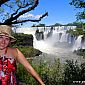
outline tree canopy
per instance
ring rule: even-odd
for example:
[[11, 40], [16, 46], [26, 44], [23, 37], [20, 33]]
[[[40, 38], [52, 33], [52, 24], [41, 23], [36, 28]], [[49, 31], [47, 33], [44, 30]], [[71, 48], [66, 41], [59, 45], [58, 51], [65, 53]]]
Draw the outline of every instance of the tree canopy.
[[33, 10], [38, 6], [39, 2], [39, 0], [0, 0], [0, 24], [7, 25], [17, 24], [26, 22], [30, 21], [31, 22], [37, 22], [41, 21], [41, 19], [48, 15], [48, 12], [46, 12], [43, 14], [37, 19], [33, 18], [25, 17], [22, 18], [21, 16]]
[[85, 0], [71, 0], [70, 5], [76, 6], [74, 7], [77, 8], [81, 9], [80, 12], [79, 12], [76, 14], [77, 18], [76, 16], [77, 20], [85, 19]]

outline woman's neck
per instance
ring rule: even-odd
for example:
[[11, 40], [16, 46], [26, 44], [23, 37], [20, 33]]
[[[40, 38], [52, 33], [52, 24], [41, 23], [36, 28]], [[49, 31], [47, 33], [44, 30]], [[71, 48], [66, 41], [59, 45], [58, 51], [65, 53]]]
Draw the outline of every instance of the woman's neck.
[[8, 53], [7, 52], [8, 47], [7, 49], [7, 47], [3, 49], [0, 49], [0, 55]]

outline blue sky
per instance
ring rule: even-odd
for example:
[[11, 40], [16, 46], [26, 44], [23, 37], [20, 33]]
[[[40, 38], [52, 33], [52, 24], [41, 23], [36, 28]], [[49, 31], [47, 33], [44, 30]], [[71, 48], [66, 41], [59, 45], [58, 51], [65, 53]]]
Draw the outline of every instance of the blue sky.
[[[30, 26], [29, 27], [33, 25], [34, 24], [39, 24], [40, 23], [48, 25], [54, 25], [56, 23], [64, 24], [71, 23], [75, 21], [76, 21], [76, 16], [75, 16], [78, 11], [79, 13], [80, 9], [76, 9], [75, 7], [70, 5], [69, 2], [72, 0], [39, 0], [39, 3], [37, 7], [33, 10], [26, 14], [21, 16], [23, 18], [29, 18], [27, 17], [31, 18], [29, 17], [33, 18], [37, 18], [35, 19], [39, 18], [40, 15], [46, 13], [44, 12], [48, 12], [48, 16], [47, 16], [44, 18], [38, 23], [29, 22], [24, 24], [24, 26], [28, 26], [26, 27]], [[9, 9], [4, 11], [6, 12], [4, 13], [6, 16], [7, 12], [5, 11], [9, 11], [11, 14], [11, 10]], [[3, 14], [1, 18], [0, 16], [0, 20], [3, 16]]]
[[51, 25], [56, 23], [67, 24], [65, 23], [70, 23], [76, 21], [76, 17], [75, 14], [80, 10], [78, 10], [73, 6], [72, 6], [69, 4], [70, 0], [40, 0], [39, 3], [39, 5], [35, 8], [36, 9], [30, 12], [30, 13], [35, 15], [40, 14], [44, 14], [42, 13], [48, 12], [49, 15], [45, 18], [41, 19], [43, 20], [38, 23], [31, 23], [29, 22], [28, 24], [29, 26], [33, 24], [37, 24], [42, 23], [47, 25]]

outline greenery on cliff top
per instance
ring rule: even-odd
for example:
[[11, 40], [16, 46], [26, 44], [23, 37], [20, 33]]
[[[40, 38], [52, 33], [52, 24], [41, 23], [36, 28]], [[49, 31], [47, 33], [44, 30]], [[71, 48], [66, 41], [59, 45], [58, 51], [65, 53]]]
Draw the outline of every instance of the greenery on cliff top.
[[76, 28], [74, 31], [73, 29], [67, 30], [67, 33], [70, 33], [72, 35], [77, 36], [81, 35], [85, 35], [85, 30], [84, 30], [80, 28]]

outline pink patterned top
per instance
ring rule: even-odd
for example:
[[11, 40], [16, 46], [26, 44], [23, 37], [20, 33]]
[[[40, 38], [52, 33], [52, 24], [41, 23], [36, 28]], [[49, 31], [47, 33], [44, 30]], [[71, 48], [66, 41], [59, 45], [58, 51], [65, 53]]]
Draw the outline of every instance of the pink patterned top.
[[9, 58], [8, 59], [7, 55], [3, 54], [0, 58], [0, 85], [17, 85], [16, 80], [15, 74], [16, 70], [16, 61], [12, 56]]

